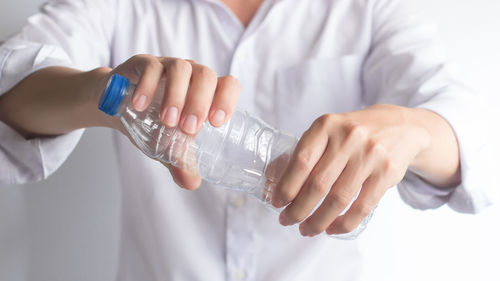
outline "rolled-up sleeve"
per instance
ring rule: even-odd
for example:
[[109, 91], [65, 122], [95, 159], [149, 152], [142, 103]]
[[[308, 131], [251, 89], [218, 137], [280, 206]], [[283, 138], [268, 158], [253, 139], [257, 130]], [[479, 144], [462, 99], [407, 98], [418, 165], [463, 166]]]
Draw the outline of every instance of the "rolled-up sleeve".
[[373, 40], [372, 47], [364, 65], [363, 80], [367, 103], [387, 103], [430, 110], [442, 116], [450, 125], [454, 131], [459, 145], [461, 166], [461, 183], [457, 186], [446, 189], [441, 189], [431, 185], [418, 176], [408, 171], [398, 188], [401, 198], [412, 207], [419, 209], [435, 208], [447, 204], [456, 211], [474, 214], [498, 199], [497, 184], [492, 170], [495, 157], [498, 153], [493, 143], [494, 136], [488, 122], [491, 118], [489, 111], [480, 97], [459, 82], [454, 76], [452, 65], [447, 61], [445, 53], [436, 38], [435, 27], [420, 21], [402, 1], [382, 0], [373, 0]]
[[[109, 62], [115, 18], [116, 4], [114, 0], [95, 1], [89, 0], [61, 0], [47, 2], [41, 7], [40, 12], [30, 17], [21, 31], [10, 38], [0, 46], [0, 95], [6, 93], [29, 75], [38, 70], [52, 66], [64, 66], [85, 71], [101, 66], [108, 66]], [[25, 139], [5, 123], [0, 122], [0, 183], [6, 183], [11, 184], [44, 179], [52, 173], [62, 164], [72, 151], [81, 137], [83, 130], [79, 130], [60, 136], [29, 139]]]

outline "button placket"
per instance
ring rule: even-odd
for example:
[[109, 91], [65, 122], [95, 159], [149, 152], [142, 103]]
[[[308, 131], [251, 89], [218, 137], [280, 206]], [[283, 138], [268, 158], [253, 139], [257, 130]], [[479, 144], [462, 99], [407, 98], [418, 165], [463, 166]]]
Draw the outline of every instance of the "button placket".
[[234, 273], [233, 275], [235, 280], [236, 280], [240, 281], [245, 280], [245, 275], [246, 277], [245, 271], [242, 269], [237, 269]]
[[255, 210], [248, 205], [248, 199], [246, 195], [240, 192], [231, 192], [226, 208], [226, 279], [236, 281], [249, 280], [253, 280], [256, 266], [256, 258], [255, 254], [256, 244], [256, 239], [254, 231], [254, 214]]
[[240, 208], [244, 206], [246, 202], [246, 199], [244, 195], [242, 194], [243, 195], [238, 195], [233, 198], [232, 201], [233, 206], [237, 208]]

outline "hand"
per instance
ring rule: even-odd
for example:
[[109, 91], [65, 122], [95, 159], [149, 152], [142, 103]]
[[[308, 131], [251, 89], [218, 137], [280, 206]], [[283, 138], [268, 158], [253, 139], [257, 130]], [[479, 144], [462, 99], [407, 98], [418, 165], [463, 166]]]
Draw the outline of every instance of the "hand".
[[[186, 133], [192, 135], [196, 134], [207, 117], [212, 125], [216, 127], [223, 125], [231, 116], [235, 108], [240, 92], [240, 85], [238, 80], [231, 76], [217, 77], [216, 73], [207, 67], [190, 60], [167, 57], [156, 57], [149, 55], [136, 55], [114, 69], [107, 75], [106, 80], [114, 73], [127, 77], [131, 82], [138, 85], [132, 97], [132, 104], [136, 110], [141, 111], [146, 109], [153, 99], [160, 81], [164, 79], [165, 89], [160, 111], [160, 116], [164, 126], [173, 127], [179, 126]], [[177, 184], [188, 189], [196, 189], [201, 184], [201, 177], [196, 173], [192, 173], [166, 164]], [[116, 122], [114, 127], [127, 134], [120, 122]]]
[[[389, 105], [374, 105], [363, 110], [341, 114], [327, 114], [317, 119], [301, 138], [284, 173], [273, 194], [272, 205], [279, 208], [289, 205], [280, 213], [280, 224], [290, 225], [303, 221], [299, 227], [303, 236], [313, 236], [326, 230], [327, 234], [337, 234], [348, 233], [355, 229], [377, 204], [387, 190], [401, 181], [406, 172], [421, 152], [428, 148], [430, 141], [430, 133], [411, 118], [413, 109]], [[359, 190], [360, 194], [344, 215], [340, 215], [355, 197]], [[311, 212], [324, 196], [324, 201], [311, 215]]]

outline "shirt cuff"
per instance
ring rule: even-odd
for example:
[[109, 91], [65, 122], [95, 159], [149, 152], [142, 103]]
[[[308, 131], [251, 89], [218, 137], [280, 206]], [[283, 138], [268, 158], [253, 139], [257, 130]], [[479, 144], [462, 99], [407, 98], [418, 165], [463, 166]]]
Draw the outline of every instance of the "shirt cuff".
[[406, 203], [415, 208], [420, 209], [436, 208], [445, 204], [456, 211], [464, 213], [476, 213], [493, 203], [498, 197], [496, 185], [495, 173], [492, 169], [496, 151], [493, 149], [491, 131], [487, 124], [489, 119], [487, 113], [489, 112], [481, 102], [480, 98], [469, 92], [461, 90], [443, 92], [417, 107], [433, 111], [447, 120], [453, 129], [457, 138], [460, 152], [461, 170], [461, 182], [458, 186], [447, 189], [438, 189], [412, 173], [408, 172], [403, 181], [397, 186], [401, 197]]
[[0, 182], [7, 184], [22, 184], [31, 181], [35, 181], [45, 179], [61, 166], [77, 144], [83, 133], [83, 129], [77, 130], [60, 136], [29, 139], [27, 140], [16, 131], [4, 123], [0, 121], [0, 172]]
[[[72, 151], [81, 137], [83, 130], [78, 130], [61, 136], [37, 138], [27, 140], [17, 132], [4, 123], [0, 121], [0, 183], [18, 184], [45, 179], [51, 174], [62, 164]], [[8, 91], [30, 74], [40, 69], [51, 66], [63, 66], [72, 67], [71, 62], [65, 53], [60, 49], [54, 46], [30, 42], [15, 42], [9, 41], [5, 44], [0, 46], [0, 95]]]

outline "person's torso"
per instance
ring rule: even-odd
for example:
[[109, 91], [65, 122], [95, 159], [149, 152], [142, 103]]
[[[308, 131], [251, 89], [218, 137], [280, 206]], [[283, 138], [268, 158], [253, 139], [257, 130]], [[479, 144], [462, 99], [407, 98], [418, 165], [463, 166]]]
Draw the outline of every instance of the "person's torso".
[[[155, 0], [133, 1], [119, 1], [112, 51], [111, 67], [115, 67], [135, 54], [146, 53], [155, 55], [192, 59], [213, 69], [220, 75], [233, 75], [241, 81], [242, 91], [238, 106], [256, 114], [274, 126], [298, 136], [321, 114], [356, 110], [364, 107], [361, 80], [363, 60], [370, 48], [371, 18], [370, 7], [365, 0], [297, 0], [265, 1], [246, 30], [229, 10], [217, 1], [193, 0]], [[284, 228], [278, 222], [278, 215], [251, 197], [203, 183], [198, 191], [184, 191], [174, 183], [167, 169], [143, 155], [126, 138], [116, 135], [123, 190], [121, 251], [118, 280], [356, 280], [361, 260], [354, 241], [340, 241], [321, 235], [315, 238], [303, 238], [295, 227]]]

